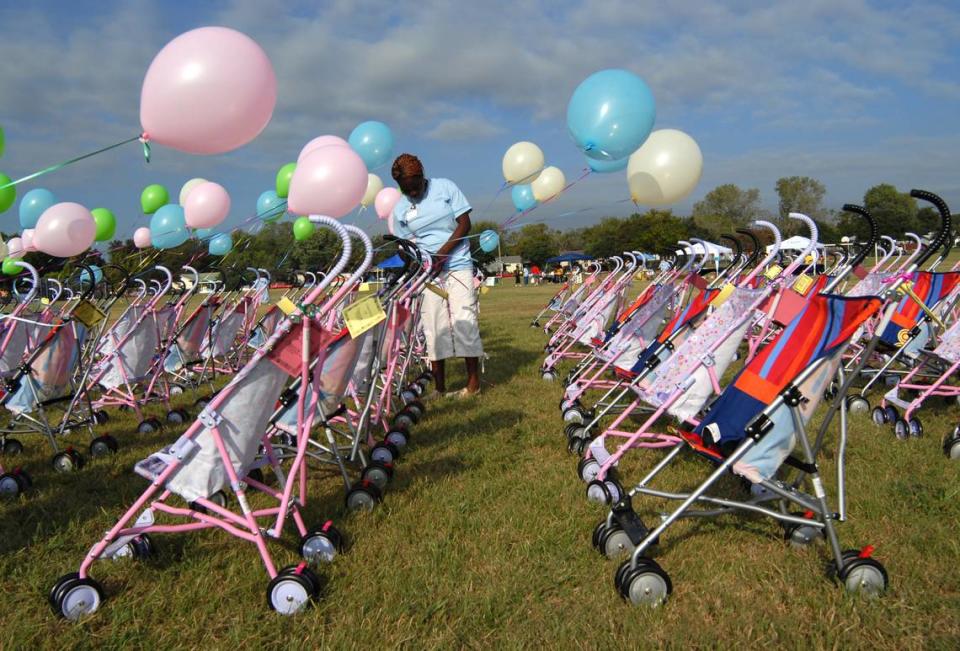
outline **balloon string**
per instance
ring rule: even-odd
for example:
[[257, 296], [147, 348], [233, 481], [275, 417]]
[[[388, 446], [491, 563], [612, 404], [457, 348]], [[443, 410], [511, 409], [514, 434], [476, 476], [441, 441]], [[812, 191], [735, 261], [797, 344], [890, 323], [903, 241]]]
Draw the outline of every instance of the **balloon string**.
[[534, 210], [541, 206], [552, 202], [568, 190], [591, 174], [591, 170], [586, 167], [582, 174], [577, 178], [568, 184], [557, 193], [551, 197], [524, 211], [517, 212], [513, 215], [503, 222], [502, 228], [507, 228]]
[[148, 163], [149, 161], [149, 146], [142, 134], [133, 137], [89, 153], [56, 164], [0, 186], [0, 190], [20, 184], [38, 177], [61, 169], [72, 164], [138, 140], [144, 143], [144, 153]]

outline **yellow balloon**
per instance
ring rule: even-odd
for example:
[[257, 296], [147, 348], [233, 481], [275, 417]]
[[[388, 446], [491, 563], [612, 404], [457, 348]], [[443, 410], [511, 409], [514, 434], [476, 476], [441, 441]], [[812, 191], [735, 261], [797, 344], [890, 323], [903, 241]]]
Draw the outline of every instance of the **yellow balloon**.
[[502, 168], [504, 177], [507, 182], [515, 185], [531, 183], [536, 180], [543, 169], [545, 161], [543, 151], [533, 142], [521, 141], [511, 146], [504, 155], [502, 162]]
[[368, 173], [368, 183], [367, 188], [363, 197], [361, 200], [361, 206], [368, 207], [374, 203], [376, 196], [384, 186], [382, 180], [376, 174]]
[[564, 173], [559, 168], [551, 166], [543, 169], [538, 178], [532, 182], [531, 186], [534, 197], [540, 202], [546, 201], [559, 194], [564, 188], [566, 184]]
[[185, 205], [186, 200], [189, 193], [194, 187], [207, 182], [204, 178], [193, 178], [184, 183], [179, 194], [179, 202], [181, 206]]
[[695, 140], [682, 131], [671, 129], [655, 130], [639, 149], [630, 156], [627, 168], [627, 179], [631, 197], [636, 203], [651, 206], [661, 206], [674, 203], [684, 198], [693, 191], [701, 177], [703, 165], [702, 153]]

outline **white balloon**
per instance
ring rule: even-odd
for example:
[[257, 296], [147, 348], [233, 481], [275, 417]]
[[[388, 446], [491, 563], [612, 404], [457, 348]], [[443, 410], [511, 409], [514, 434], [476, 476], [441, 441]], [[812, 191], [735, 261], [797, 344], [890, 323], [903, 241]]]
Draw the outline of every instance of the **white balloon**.
[[20, 237], [14, 237], [9, 240], [7, 244], [8, 248], [7, 256], [16, 259], [21, 258], [25, 255], [26, 251], [25, 251]]
[[534, 196], [540, 203], [548, 200], [559, 194], [564, 188], [566, 184], [565, 176], [559, 168], [552, 166], [542, 170], [537, 179], [532, 182], [531, 187]]
[[185, 206], [187, 197], [192, 189], [197, 186], [207, 182], [207, 180], [199, 177], [188, 180], [182, 187], [179, 194], [179, 203], [181, 206]]
[[504, 155], [502, 162], [502, 169], [505, 180], [509, 183], [514, 185], [531, 183], [536, 180], [544, 166], [545, 161], [543, 151], [533, 142], [521, 141], [511, 146]]
[[368, 207], [374, 203], [377, 195], [384, 186], [382, 180], [376, 174], [370, 173], [368, 175], [368, 183], [366, 191], [361, 201], [361, 206]]
[[684, 132], [673, 129], [661, 129], [653, 132], [639, 149], [630, 156], [627, 168], [627, 179], [632, 198], [636, 203], [651, 206], [661, 206], [671, 204], [681, 200], [693, 191], [701, 177], [703, 165], [703, 154], [696, 142]]

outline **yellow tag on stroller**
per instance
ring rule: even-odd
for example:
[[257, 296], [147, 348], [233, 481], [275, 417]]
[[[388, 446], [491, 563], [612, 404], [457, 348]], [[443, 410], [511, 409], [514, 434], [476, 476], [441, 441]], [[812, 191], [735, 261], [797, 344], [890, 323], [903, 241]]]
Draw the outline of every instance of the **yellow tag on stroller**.
[[710, 305], [715, 308], [723, 304], [732, 294], [734, 290], [734, 285], [731, 283], [726, 283], [715, 297], [710, 301]]
[[428, 290], [445, 300], [448, 300], [449, 294], [438, 286], [428, 282], [425, 286], [427, 290]]
[[279, 309], [287, 316], [291, 315], [292, 313], [296, 311], [297, 307], [290, 299], [286, 297], [282, 297], [276, 304]]
[[792, 289], [804, 297], [810, 290], [814, 283], [813, 278], [804, 273], [797, 277], [797, 278], [792, 286]]
[[105, 319], [106, 317], [105, 313], [93, 304], [85, 300], [82, 300], [77, 303], [71, 315], [78, 321], [88, 328], [91, 328]]
[[351, 337], [356, 338], [386, 319], [386, 315], [378, 296], [372, 295], [353, 302], [342, 310], [344, 322], [350, 333]]
[[767, 268], [764, 274], [770, 281], [774, 279], [784, 270], [779, 265], [773, 265]]

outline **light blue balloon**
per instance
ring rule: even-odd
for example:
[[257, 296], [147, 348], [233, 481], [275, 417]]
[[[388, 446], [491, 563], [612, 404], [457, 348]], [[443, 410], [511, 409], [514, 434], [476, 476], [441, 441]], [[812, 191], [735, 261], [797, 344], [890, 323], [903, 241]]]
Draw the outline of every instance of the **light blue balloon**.
[[211, 239], [208, 246], [208, 250], [211, 255], [219, 256], [223, 256], [227, 254], [232, 250], [233, 245], [231, 235], [222, 233], [215, 236]]
[[499, 236], [497, 232], [492, 230], [484, 230], [479, 237], [479, 245], [482, 250], [487, 253], [490, 253], [496, 250], [499, 244]]
[[538, 203], [537, 199], [535, 198], [530, 184], [516, 185], [512, 187], [511, 194], [514, 206], [519, 213], [534, 208]]
[[637, 75], [623, 69], [607, 69], [592, 74], [577, 87], [570, 99], [567, 109], [567, 122], [569, 133], [578, 147], [591, 159], [613, 161], [627, 158], [642, 145], [652, 130], [655, 119], [655, 107], [653, 95], [646, 83]]
[[360, 124], [352, 131], [348, 139], [350, 145], [363, 160], [369, 171], [376, 169], [389, 162], [392, 155], [394, 144], [393, 134], [387, 125], [378, 121], [368, 121]]
[[267, 190], [260, 195], [257, 201], [257, 216], [261, 219], [267, 222], [275, 221], [283, 216], [286, 211], [286, 205], [285, 200], [280, 198], [275, 190]]
[[621, 171], [627, 168], [630, 157], [612, 161], [598, 160], [587, 157], [586, 160], [591, 171], [598, 173], [608, 173]]
[[19, 205], [19, 221], [22, 229], [30, 229], [35, 228], [40, 216], [49, 208], [58, 202], [54, 194], [48, 190], [41, 188], [36, 188], [24, 194]]
[[160, 208], [152, 215], [150, 223], [151, 239], [152, 245], [159, 249], [168, 249], [177, 247], [189, 239], [189, 230], [186, 224], [183, 207], [177, 204], [166, 204]]
[[194, 234], [198, 240], [209, 240], [216, 234], [214, 228], [203, 228], [194, 230]]
[[[101, 268], [95, 265], [85, 265], [93, 271], [94, 284], [99, 284], [103, 278], [103, 273]], [[80, 276], [80, 281], [83, 286], [90, 283], [90, 274], [86, 268], [82, 268]]]

